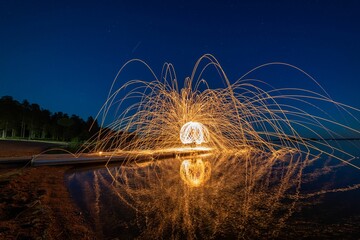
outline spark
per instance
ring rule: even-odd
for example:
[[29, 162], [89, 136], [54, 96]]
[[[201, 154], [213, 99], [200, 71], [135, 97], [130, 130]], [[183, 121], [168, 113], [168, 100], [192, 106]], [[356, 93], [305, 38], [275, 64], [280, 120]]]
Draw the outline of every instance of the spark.
[[[111, 157], [117, 155], [125, 156], [123, 164], [114, 170], [108, 170], [117, 197], [145, 218], [142, 238], [163, 238], [168, 233], [174, 234], [170, 238], [181, 238], [185, 235], [190, 239], [199, 237], [197, 231], [201, 238], [213, 238], [229, 229], [243, 237], [249, 232], [257, 238], [257, 230], [246, 224], [253, 223], [269, 230], [270, 238], [275, 238], [293, 211], [300, 194], [300, 187], [305, 174], [303, 170], [323, 155], [359, 169], [358, 163], [353, 162], [356, 157], [338, 147], [332, 145], [321, 136], [320, 132], [327, 134], [331, 138], [342, 137], [336, 130], [341, 129], [345, 132], [359, 134], [360, 130], [334, 119], [316, 104], [320, 101], [340, 110], [354, 122], [360, 123], [355, 116], [360, 110], [332, 100], [319, 84], [309, 75], [302, 70], [289, 64], [279, 63], [265, 64], [251, 70], [238, 80], [231, 83], [220, 64], [212, 55], [206, 54], [196, 62], [191, 75], [185, 79], [183, 87], [180, 88], [173, 65], [169, 63], [164, 64], [162, 73], [159, 78], [144, 61], [138, 59], [130, 60], [121, 68], [112, 84], [107, 99], [96, 118], [101, 120], [101, 131], [84, 145], [86, 150], [105, 153]], [[281, 65], [298, 71], [320, 88], [320, 93], [299, 88], [272, 89], [265, 81], [244, 78], [250, 73], [270, 65]], [[121, 74], [125, 67], [134, 62], [142, 62], [155, 80], [151, 81], [139, 80], [130, 80], [117, 87]], [[203, 77], [206, 70], [213, 66], [225, 84], [223, 88], [212, 89]], [[308, 139], [301, 135], [304, 131], [323, 141]], [[200, 228], [205, 225], [214, 232], [208, 233]], [[286, 196], [292, 201], [287, 205], [282, 205], [289, 200], [283, 201]]]
[[[136, 157], [136, 152], [143, 151], [153, 152], [176, 148], [180, 149], [188, 145], [204, 146], [218, 152], [230, 154], [239, 154], [246, 149], [263, 152], [276, 152], [282, 149], [287, 151], [298, 152], [315, 157], [319, 154], [325, 154], [344, 163], [360, 169], [357, 165], [350, 162], [356, 157], [338, 148], [333, 146], [327, 141], [312, 141], [302, 137], [302, 131], [312, 134], [315, 138], [323, 139], [319, 132], [323, 132], [333, 138], [342, 137], [332, 129], [341, 129], [351, 134], [360, 134], [360, 130], [352, 127], [333, 119], [316, 105], [320, 101], [341, 110], [356, 122], [360, 121], [349, 111], [360, 112], [359, 110], [332, 100], [325, 91], [321, 93], [298, 88], [267, 89], [268, 84], [260, 80], [244, 78], [249, 74], [261, 68], [273, 65], [280, 65], [300, 72], [317, 86], [320, 85], [311, 76], [295, 66], [282, 63], [265, 64], [250, 71], [237, 81], [231, 83], [220, 64], [212, 55], [206, 54], [197, 61], [190, 77], [185, 78], [184, 87], [180, 88], [173, 65], [169, 63], [164, 64], [161, 76], [157, 77], [151, 68], [143, 61], [138, 59], [130, 60], [120, 70], [109, 91], [108, 98], [96, 118], [101, 118], [101, 132], [86, 144], [87, 150], [98, 152], [117, 152], [121, 149], [121, 154], [129, 153], [129, 159]], [[129, 80], [117, 88], [122, 71], [132, 62], [140, 62], [147, 68], [155, 80], [151, 81], [139, 80]], [[212, 89], [203, 77], [206, 70], [210, 67], [214, 67], [225, 84], [223, 88]], [[105, 125], [106, 121], [111, 124]], [[259, 85], [264, 85], [262, 89]]]

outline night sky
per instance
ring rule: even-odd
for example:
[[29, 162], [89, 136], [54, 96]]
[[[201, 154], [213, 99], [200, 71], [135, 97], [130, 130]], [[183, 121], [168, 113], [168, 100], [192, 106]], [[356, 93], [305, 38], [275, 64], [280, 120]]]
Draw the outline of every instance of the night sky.
[[[316, 1], [154, 1], [31, 1], [2, 0], [0, 4], [0, 96], [9, 95], [20, 101], [25, 99], [53, 112], [62, 111], [69, 114], [76, 114], [86, 119], [90, 115], [95, 116], [105, 100], [111, 84], [119, 68], [128, 60], [135, 58], [143, 59], [160, 75], [162, 64], [167, 61], [174, 64], [180, 81], [191, 73], [195, 61], [204, 53], [211, 53], [219, 60], [231, 80], [234, 81], [250, 69], [267, 62], [284, 62], [298, 66], [314, 77], [328, 92], [334, 100], [360, 108], [359, 94], [360, 84], [360, 1], [343, 0], [333, 1], [324, 0]], [[287, 87], [287, 81], [291, 82], [291, 71], [275, 68], [268, 68], [252, 75], [267, 81], [276, 87]], [[145, 68], [139, 65], [127, 72], [129, 78], [137, 78]], [[300, 83], [300, 86], [307, 87], [307, 83]], [[213, 87], [219, 87], [217, 81]]]

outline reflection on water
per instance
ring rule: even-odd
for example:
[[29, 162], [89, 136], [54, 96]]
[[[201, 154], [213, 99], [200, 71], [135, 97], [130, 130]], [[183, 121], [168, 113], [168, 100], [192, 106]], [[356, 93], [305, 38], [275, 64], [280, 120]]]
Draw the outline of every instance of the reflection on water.
[[206, 161], [205, 162], [200, 158], [196, 158], [195, 156], [195, 158], [183, 160], [180, 167], [180, 175], [183, 181], [191, 187], [198, 187], [206, 183], [206, 181], [210, 178], [211, 172], [211, 166], [210, 162]]
[[[92, 222], [94, 227], [100, 236], [107, 238], [117, 237], [121, 239], [138, 237], [146, 239], [163, 238], [191, 239], [196, 238], [238, 238], [253, 239], [259, 237], [273, 238], [277, 237], [281, 238], [305, 236], [339, 236], [343, 238], [359, 236], [360, 208], [356, 206], [360, 196], [358, 186], [360, 173], [346, 166], [340, 167], [329, 159], [321, 159], [314, 162], [314, 158], [286, 151], [279, 151], [274, 154], [260, 153], [245, 149], [238, 156], [211, 155], [195, 156], [188, 158], [179, 158], [136, 164], [131, 164], [94, 169], [73, 169], [66, 177], [71, 194]], [[353, 186], [354, 190], [350, 191], [349, 186]]]

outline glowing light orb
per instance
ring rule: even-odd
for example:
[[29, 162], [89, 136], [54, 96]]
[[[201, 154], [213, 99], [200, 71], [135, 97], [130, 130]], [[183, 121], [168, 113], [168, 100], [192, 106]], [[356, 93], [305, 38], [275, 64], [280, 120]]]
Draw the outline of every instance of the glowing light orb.
[[209, 132], [207, 128], [201, 123], [197, 122], [192, 122], [190, 121], [183, 125], [180, 131], [180, 139], [183, 144], [190, 144], [195, 143], [199, 145], [200, 144], [205, 143], [209, 141]]
[[192, 160], [185, 160], [181, 163], [180, 170], [180, 175], [182, 180], [187, 184], [192, 187], [199, 187], [209, 179], [211, 174], [211, 166], [209, 162], [205, 162], [201, 159], [194, 159]]

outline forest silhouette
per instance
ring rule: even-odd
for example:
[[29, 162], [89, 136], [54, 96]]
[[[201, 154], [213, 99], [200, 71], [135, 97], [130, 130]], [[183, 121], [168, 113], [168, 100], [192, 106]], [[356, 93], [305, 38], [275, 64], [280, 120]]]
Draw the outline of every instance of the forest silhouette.
[[65, 141], [80, 142], [85, 141], [98, 132], [99, 126], [96, 120], [91, 116], [88, 117], [86, 121], [80, 117], [74, 114], [70, 116], [66, 113], [60, 112], [51, 113], [49, 110], [41, 108], [39, 104], [31, 103], [27, 100], [23, 100], [21, 103], [10, 96], [4, 96], [0, 98], [0, 138], [31, 139], [42, 140]]

